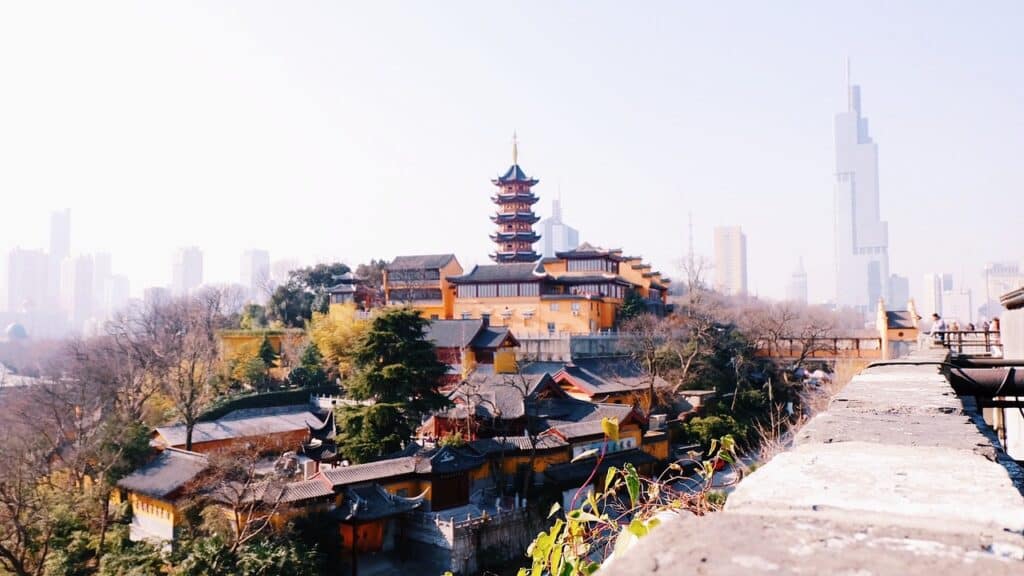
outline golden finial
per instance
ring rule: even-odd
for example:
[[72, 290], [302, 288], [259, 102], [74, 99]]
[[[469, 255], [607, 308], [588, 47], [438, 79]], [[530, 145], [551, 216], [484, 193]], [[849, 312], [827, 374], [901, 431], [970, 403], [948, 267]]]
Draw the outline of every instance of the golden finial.
[[513, 161], [513, 165], [518, 164], [518, 145], [516, 132], [514, 130], [512, 143], [513, 145], [512, 149]]

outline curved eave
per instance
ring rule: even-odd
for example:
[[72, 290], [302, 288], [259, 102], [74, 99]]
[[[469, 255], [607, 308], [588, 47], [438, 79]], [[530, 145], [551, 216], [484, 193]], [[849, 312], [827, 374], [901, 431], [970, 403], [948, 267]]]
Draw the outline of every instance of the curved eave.
[[539, 197], [530, 194], [528, 195], [499, 195], [491, 197], [491, 201], [496, 204], [509, 203], [528, 203], [529, 205], [533, 205], [539, 201]]

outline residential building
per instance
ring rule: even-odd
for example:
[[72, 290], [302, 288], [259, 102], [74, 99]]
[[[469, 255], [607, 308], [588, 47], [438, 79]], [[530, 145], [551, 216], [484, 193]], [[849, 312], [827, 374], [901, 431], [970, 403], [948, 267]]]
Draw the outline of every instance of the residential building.
[[747, 261], [746, 238], [740, 226], [724, 226], [715, 228], [714, 237], [714, 252], [715, 256], [714, 265], [715, 281], [714, 285], [716, 290], [725, 294], [738, 295], [747, 295]]
[[8, 253], [7, 268], [6, 310], [11, 313], [28, 312], [42, 308], [46, 305], [45, 298], [49, 288], [49, 259], [44, 252], [37, 250], [28, 250], [16, 248]]
[[786, 290], [786, 299], [792, 302], [804, 304], [808, 304], [808, 293], [807, 276], [801, 257], [797, 267], [792, 274]]
[[246, 291], [248, 299], [263, 301], [267, 295], [263, 292], [271, 286], [271, 274], [269, 253], [265, 250], [247, 250], [242, 254], [240, 264], [240, 283]]
[[579, 244], [579, 234], [578, 230], [564, 223], [562, 217], [561, 198], [555, 198], [552, 202], [552, 216], [540, 221], [541, 233], [541, 253], [544, 258], [553, 258], [556, 252], [563, 252], [575, 249]]
[[[47, 306], [57, 307], [61, 300], [61, 270], [64, 260], [70, 256], [70, 210], [52, 211], [50, 217], [49, 258], [47, 291], [36, 298], [37, 302], [45, 302]], [[41, 297], [45, 293], [45, 299]]]
[[62, 264], [61, 271], [61, 299], [62, 305], [67, 314], [73, 330], [81, 330], [87, 320], [93, 317], [95, 299], [93, 295], [94, 283], [94, 264], [91, 255], [80, 255], [66, 258]]
[[876, 308], [878, 300], [889, 296], [889, 263], [887, 222], [881, 221], [879, 203], [878, 147], [869, 134], [868, 120], [862, 116], [860, 86], [848, 84], [848, 110], [835, 116], [835, 139], [836, 161], [834, 193], [835, 211], [836, 304], [841, 307], [851, 307], [867, 314]]
[[533, 262], [539, 258], [532, 245], [541, 238], [533, 229], [533, 225], [540, 219], [534, 214], [532, 206], [539, 200], [530, 189], [540, 181], [527, 176], [518, 164], [518, 155], [517, 142], [513, 139], [513, 162], [511, 167], [501, 176], [491, 181], [499, 190], [491, 199], [497, 205], [497, 212], [491, 218], [498, 228], [490, 237], [497, 247], [490, 258], [499, 264]]
[[425, 338], [434, 344], [438, 355], [438, 359], [449, 367], [448, 372], [443, 378], [441, 386], [449, 386], [457, 384], [479, 366], [489, 366], [497, 373], [511, 374], [516, 372], [516, 353], [518, 342], [507, 327], [490, 326], [486, 320], [433, 320], [429, 323]]
[[904, 309], [907, 305], [910, 299], [909, 278], [896, 274], [891, 274], [889, 282], [889, 298], [887, 302], [896, 309]]
[[1018, 262], [991, 262], [986, 265], [983, 272], [985, 285], [984, 300], [981, 304], [980, 311], [984, 318], [998, 317], [1003, 308], [999, 301], [1001, 295], [1011, 292], [1024, 285], [1024, 275]]
[[172, 266], [172, 278], [171, 291], [174, 296], [183, 296], [193, 293], [203, 282], [203, 253], [198, 247], [186, 247], [178, 250], [175, 255]]
[[455, 286], [454, 315], [460, 319], [487, 319], [492, 326], [510, 326], [515, 333], [589, 333], [614, 328], [617, 324], [619, 311], [627, 295], [632, 291], [644, 300], [652, 313], [665, 313], [669, 280], [637, 257], [623, 255], [620, 249], [601, 249], [585, 243], [574, 250], [557, 253], [556, 257], [532, 263], [511, 263], [477, 266], [467, 274], [447, 279]]
[[453, 254], [436, 254], [432, 255], [399, 256], [386, 266], [383, 275], [385, 301], [386, 305], [410, 305], [420, 310], [424, 317], [431, 319], [452, 319], [454, 296], [449, 287], [449, 278], [463, 274], [463, 269]]

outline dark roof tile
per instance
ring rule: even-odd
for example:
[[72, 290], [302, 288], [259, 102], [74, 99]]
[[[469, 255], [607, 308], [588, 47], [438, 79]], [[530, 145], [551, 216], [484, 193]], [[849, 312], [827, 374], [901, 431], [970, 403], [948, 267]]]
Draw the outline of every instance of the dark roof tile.
[[437, 254], [435, 255], [422, 255], [400, 256], [395, 257], [393, 261], [385, 266], [387, 271], [399, 270], [441, 269], [456, 258], [454, 254]]

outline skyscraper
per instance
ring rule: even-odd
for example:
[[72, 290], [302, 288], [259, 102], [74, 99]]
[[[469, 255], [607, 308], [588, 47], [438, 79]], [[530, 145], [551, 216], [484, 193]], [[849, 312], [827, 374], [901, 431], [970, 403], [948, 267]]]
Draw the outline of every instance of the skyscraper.
[[795, 271], [792, 273], [789, 284], [787, 285], [786, 298], [790, 301], [805, 304], [808, 302], [808, 296], [807, 275], [804, 268], [803, 263], [801, 258]]
[[880, 220], [878, 170], [878, 148], [869, 135], [868, 120], [861, 115], [860, 86], [848, 84], [848, 110], [835, 116], [835, 136], [836, 164], [834, 194], [835, 205], [836, 305], [856, 308], [864, 312], [872, 311], [880, 298], [888, 297], [889, 266], [887, 222]]
[[270, 264], [269, 253], [264, 250], [247, 250], [242, 255], [240, 265], [240, 284], [248, 291], [247, 298], [257, 298], [262, 290], [270, 287]]
[[714, 235], [714, 249], [715, 289], [725, 294], [742, 295], [747, 294], [747, 271], [746, 238], [740, 226], [724, 226], [715, 228]]
[[942, 315], [944, 314], [943, 305], [943, 293], [952, 290], [952, 275], [947, 273], [939, 274], [932, 273], [924, 275], [923, 294], [919, 309], [923, 315], [929, 315], [935, 313]]
[[576, 248], [579, 244], [579, 231], [562, 221], [562, 214], [560, 198], [555, 198], [552, 202], [552, 216], [540, 221], [542, 255], [546, 258], [554, 257], [555, 252], [567, 251]]
[[6, 311], [13, 313], [36, 310], [45, 304], [41, 299], [47, 295], [49, 284], [49, 260], [46, 254], [38, 250], [26, 250], [17, 248], [9, 252], [7, 266], [7, 293]]
[[47, 290], [43, 299], [41, 293], [37, 301], [45, 300], [46, 304], [52, 306], [57, 306], [61, 300], [61, 277], [63, 261], [70, 255], [70, 209], [59, 210], [50, 213], [50, 225], [48, 277]]
[[172, 278], [171, 291], [174, 296], [181, 296], [190, 294], [203, 283], [203, 253], [196, 247], [180, 248], [175, 255], [172, 267]]
[[68, 257], [63, 260], [61, 271], [61, 300], [63, 308], [67, 313], [73, 330], [80, 330], [83, 326], [93, 315], [94, 298], [93, 294], [94, 284], [94, 267], [93, 258], [87, 254], [74, 257]]

